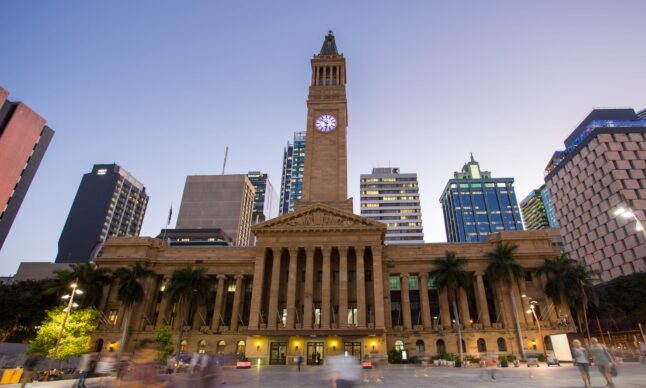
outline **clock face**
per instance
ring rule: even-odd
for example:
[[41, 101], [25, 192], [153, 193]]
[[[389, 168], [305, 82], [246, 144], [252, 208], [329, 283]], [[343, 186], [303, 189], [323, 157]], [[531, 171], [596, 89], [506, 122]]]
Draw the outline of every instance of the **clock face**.
[[337, 122], [336, 118], [332, 115], [325, 114], [318, 117], [315, 122], [315, 126], [319, 131], [324, 132], [329, 132], [333, 130], [337, 127]]

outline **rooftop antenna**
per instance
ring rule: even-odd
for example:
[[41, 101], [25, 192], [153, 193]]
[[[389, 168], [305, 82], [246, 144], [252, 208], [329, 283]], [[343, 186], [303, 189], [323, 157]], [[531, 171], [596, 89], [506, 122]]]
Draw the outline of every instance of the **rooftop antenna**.
[[226, 174], [225, 173], [226, 163], [227, 163], [228, 151], [229, 147], [227, 146], [226, 145], [224, 159], [222, 169], [222, 175]]

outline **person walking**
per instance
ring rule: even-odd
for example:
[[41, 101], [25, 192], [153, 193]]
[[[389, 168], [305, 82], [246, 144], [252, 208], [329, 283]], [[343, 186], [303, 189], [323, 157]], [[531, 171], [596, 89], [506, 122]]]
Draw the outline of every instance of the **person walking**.
[[591, 382], [589, 370], [590, 364], [589, 356], [588, 352], [581, 344], [580, 340], [574, 340], [573, 343], [572, 355], [574, 363], [578, 368], [582, 379], [586, 388], [591, 386]]
[[614, 359], [605, 346], [600, 344], [596, 338], [592, 338], [591, 343], [590, 352], [596, 365], [597, 365], [599, 371], [606, 380], [609, 387], [615, 387], [615, 386], [612, 380], [612, 369], [617, 367]]
[[76, 384], [76, 388], [86, 388], [85, 381], [89, 373], [92, 369], [93, 355], [88, 353], [82, 356], [78, 366], [79, 378]]
[[300, 354], [296, 356], [296, 360], [298, 368], [298, 372], [302, 371], [301, 370], [301, 367], [303, 359], [301, 355]]

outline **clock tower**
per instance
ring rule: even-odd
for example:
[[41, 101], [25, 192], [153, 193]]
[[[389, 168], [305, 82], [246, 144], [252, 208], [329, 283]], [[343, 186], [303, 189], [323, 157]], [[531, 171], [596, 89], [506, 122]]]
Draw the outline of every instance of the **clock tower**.
[[312, 75], [307, 104], [308, 109], [302, 199], [295, 204], [297, 209], [319, 202], [352, 213], [352, 199], [347, 198], [347, 123], [348, 125], [346, 90], [346, 64], [344, 56], [338, 53], [333, 33], [329, 30], [319, 54], [314, 56], [311, 60]]

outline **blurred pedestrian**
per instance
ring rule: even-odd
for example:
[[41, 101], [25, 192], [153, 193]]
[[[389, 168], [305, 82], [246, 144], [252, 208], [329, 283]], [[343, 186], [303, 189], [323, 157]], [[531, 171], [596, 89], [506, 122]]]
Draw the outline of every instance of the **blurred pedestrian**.
[[574, 363], [579, 370], [582, 379], [586, 388], [591, 386], [591, 382], [589, 370], [590, 364], [589, 356], [588, 352], [581, 344], [580, 340], [574, 340], [573, 345], [572, 354]]
[[157, 348], [155, 342], [150, 339], [143, 339], [138, 345], [132, 360], [131, 367], [123, 381], [122, 387], [129, 388], [164, 388], [169, 385], [160, 370], [160, 366], [157, 362]]
[[88, 375], [93, 368], [94, 360], [93, 361], [94, 355], [90, 353], [87, 353], [82, 356], [78, 366], [79, 378], [76, 384], [76, 388], [86, 388], [85, 381]]
[[23, 365], [23, 372], [21, 378], [21, 388], [24, 388], [27, 383], [31, 383], [36, 379], [38, 379], [38, 373], [36, 369], [39, 359], [38, 355], [35, 353], [29, 356], [28, 356]]
[[296, 360], [298, 368], [298, 372], [302, 371], [301, 370], [302, 360], [303, 362], [302, 357], [301, 355], [297, 355], [296, 358]]
[[600, 344], [596, 338], [592, 338], [591, 343], [590, 352], [596, 365], [597, 365], [599, 371], [606, 380], [608, 386], [615, 387], [615, 386], [612, 380], [612, 371], [616, 366], [615, 360], [604, 345]]

